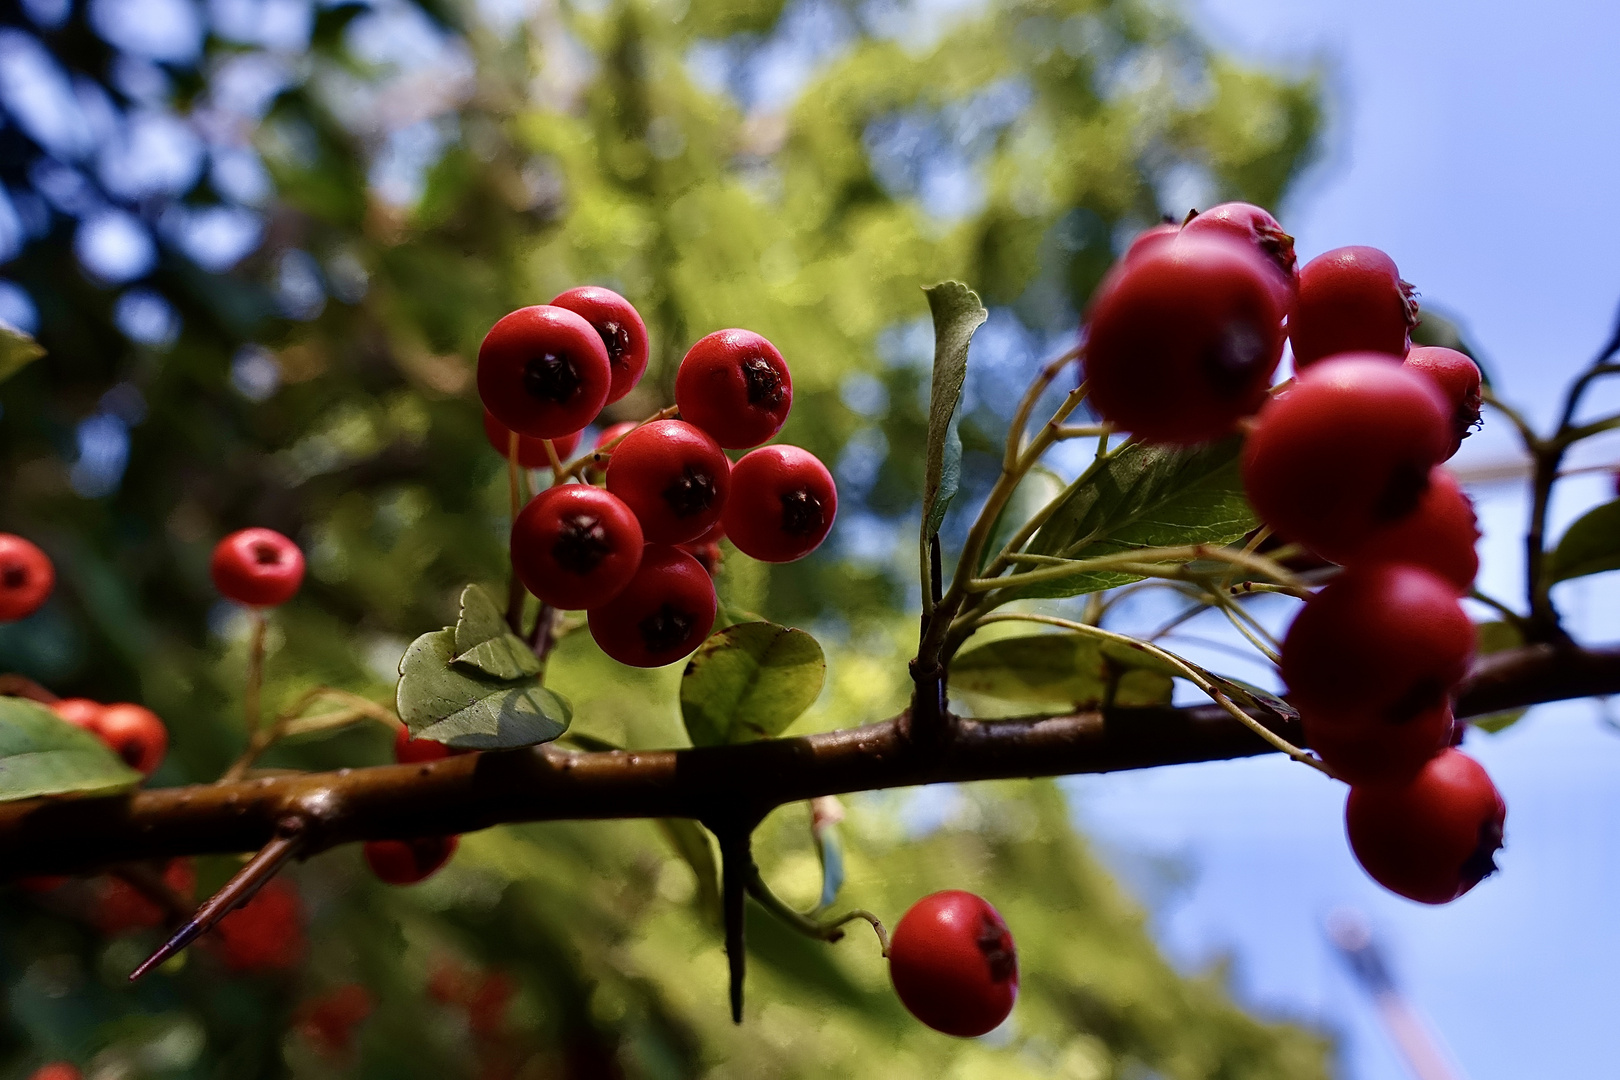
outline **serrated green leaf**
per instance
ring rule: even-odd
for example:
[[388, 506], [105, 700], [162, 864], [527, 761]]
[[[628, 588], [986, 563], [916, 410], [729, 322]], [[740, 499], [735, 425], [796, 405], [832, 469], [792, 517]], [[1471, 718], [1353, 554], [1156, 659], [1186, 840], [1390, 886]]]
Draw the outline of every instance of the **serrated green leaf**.
[[45, 355], [45, 351], [32, 336], [0, 320], [0, 381], [4, 381], [32, 361]]
[[656, 823], [679, 857], [693, 870], [697, 880], [698, 902], [703, 911], [718, 923], [721, 917], [721, 900], [718, 863], [707, 831], [698, 823], [689, 819], [658, 819]]
[[967, 365], [968, 348], [974, 333], [989, 315], [976, 293], [959, 281], [946, 281], [925, 289], [933, 319], [935, 343], [924, 476], [922, 542], [925, 552], [930, 538], [937, 533], [959, 485], [961, 445], [956, 426], [956, 415]]
[[69, 723], [38, 703], [14, 697], [0, 697], [0, 802], [67, 793], [108, 794], [133, 788], [141, 782], [143, 775], [128, 766], [96, 736]]
[[397, 701], [399, 715], [416, 738], [425, 738], [463, 749], [494, 749], [524, 746], [551, 741], [565, 731], [573, 715], [568, 700], [542, 686], [533, 675], [513, 680], [499, 679], [468, 665], [456, 663], [456, 631], [449, 628], [416, 638], [401, 659]]
[[1620, 569], [1620, 499], [1593, 508], [1571, 525], [1557, 545], [1548, 561], [1547, 571], [1554, 582]]
[[1113, 683], [1112, 703], [1122, 706], [1166, 705], [1171, 699], [1173, 668], [1155, 657], [1070, 631], [1001, 638], [962, 652], [950, 665], [950, 690], [1023, 705], [1093, 708], [1109, 699], [1109, 687]]
[[498, 679], [513, 680], [540, 673], [543, 666], [526, 642], [511, 632], [498, 606], [485, 590], [475, 585], [468, 585], [462, 593], [460, 616], [454, 631], [457, 663], [469, 664]]
[[689, 661], [682, 675], [680, 699], [684, 722], [694, 746], [717, 745], [774, 737], [787, 728], [819, 695], [825, 676], [825, 658], [819, 643], [807, 632], [766, 622], [736, 624], [710, 636]]

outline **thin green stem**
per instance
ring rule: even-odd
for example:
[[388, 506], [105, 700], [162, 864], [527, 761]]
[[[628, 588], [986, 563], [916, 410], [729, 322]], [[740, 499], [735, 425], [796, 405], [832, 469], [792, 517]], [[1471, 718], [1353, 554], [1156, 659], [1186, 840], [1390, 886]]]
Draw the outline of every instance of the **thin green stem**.
[[605, 463], [613, 450], [634, 430], [653, 422], [679, 416], [678, 406], [668, 406], [638, 422], [635, 428], [628, 431], [561, 466], [560, 470], [554, 472], [554, 484], [580, 476], [585, 469], [591, 466]]
[[261, 725], [261, 700], [267, 630], [267, 616], [261, 608], [251, 608], [250, 613], [251, 626], [244, 694], [244, 709], [246, 729], [250, 739], [259, 733]]
[[887, 957], [889, 953], [889, 938], [883, 923], [874, 915], [862, 909], [854, 909], [842, 915], [825, 920], [819, 920], [798, 911], [775, 895], [764, 881], [757, 866], [751, 863], [746, 884], [748, 893], [765, 909], [791, 928], [809, 937], [826, 942], [836, 942], [845, 936], [842, 926], [859, 919], [871, 925], [879, 941], [882, 956]]

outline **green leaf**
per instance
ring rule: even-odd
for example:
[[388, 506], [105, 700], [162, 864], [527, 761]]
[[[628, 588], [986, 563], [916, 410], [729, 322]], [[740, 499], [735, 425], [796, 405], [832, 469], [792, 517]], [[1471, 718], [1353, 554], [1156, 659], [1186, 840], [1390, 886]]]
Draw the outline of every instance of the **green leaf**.
[[[1523, 646], [1523, 637], [1518, 628], [1503, 620], [1476, 624], [1476, 655], [1483, 656]], [[1471, 725], [1492, 734], [1498, 733], [1513, 725], [1528, 712], [1528, 708], [1518, 708], [1471, 718], [1467, 722]]]
[[721, 918], [721, 899], [718, 863], [707, 831], [695, 821], [681, 818], [657, 819], [656, 824], [680, 858], [688, 864], [696, 876], [698, 900], [702, 910], [718, 923]]
[[[1239, 466], [1240, 438], [1236, 437], [1192, 449], [1129, 444], [1077, 480], [1059, 498], [1061, 504], [1030, 542], [1029, 552], [1079, 560], [1153, 547], [1195, 544], [1223, 545], [1239, 539], [1258, 523], [1243, 493]], [[1116, 571], [1091, 571], [1020, 586], [1010, 577], [1008, 597], [1064, 597], [1103, 590], [1139, 580], [1140, 575]]]
[[1554, 582], [1620, 569], [1620, 499], [1595, 507], [1571, 525], [1557, 545], [1548, 562], [1547, 571]]
[[96, 736], [65, 721], [39, 703], [13, 697], [0, 697], [0, 802], [67, 793], [106, 794], [131, 789], [140, 783], [143, 775], [128, 766]]
[[45, 355], [45, 351], [32, 336], [0, 320], [0, 381], [3, 381], [34, 360]]
[[818, 698], [825, 676], [825, 657], [819, 644], [809, 633], [763, 621], [736, 624], [712, 635], [689, 661], [682, 676], [680, 699], [685, 725], [694, 745], [700, 746], [742, 742], [779, 735]]
[[951, 690], [1022, 705], [1091, 708], [1110, 700], [1109, 689], [1113, 683], [1112, 702], [1123, 707], [1167, 704], [1171, 698], [1173, 668], [1154, 657], [1072, 631], [1001, 638], [962, 652], [950, 665]]
[[568, 700], [542, 686], [534, 675], [512, 680], [497, 678], [472, 665], [456, 662], [456, 631], [449, 628], [416, 638], [401, 659], [397, 699], [399, 715], [416, 738], [425, 738], [463, 749], [493, 749], [523, 746], [552, 741], [565, 731], [573, 715]]
[[956, 414], [967, 365], [968, 348], [974, 333], [989, 315], [976, 293], [960, 282], [947, 281], [924, 289], [933, 316], [935, 343], [924, 480], [922, 539], [924, 549], [939, 529], [959, 484], [961, 447], [956, 425]]
[[540, 673], [543, 666], [526, 642], [511, 632], [498, 606], [484, 589], [470, 584], [463, 590], [460, 617], [454, 631], [455, 661], [471, 665], [498, 679], [513, 680]]

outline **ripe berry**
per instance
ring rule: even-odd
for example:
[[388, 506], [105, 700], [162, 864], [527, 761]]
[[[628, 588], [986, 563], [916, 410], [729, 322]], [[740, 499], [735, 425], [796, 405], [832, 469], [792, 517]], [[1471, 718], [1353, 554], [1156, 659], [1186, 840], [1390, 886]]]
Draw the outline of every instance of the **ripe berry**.
[[72, 1064], [64, 1062], [55, 1062], [43, 1066], [30, 1075], [29, 1080], [83, 1080], [83, 1073]]
[[372, 872], [384, 883], [395, 885], [409, 885], [425, 880], [449, 861], [458, 846], [459, 838], [455, 836], [442, 837], [426, 837], [409, 840], [376, 840], [366, 842], [363, 846], [364, 857]]
[[1351, 352], [1373, 352], [1401, 358], [1408, 352], [1410, 331], [1419, 324], [1418, 307], [1411, 285], [1401, 280], [1396, 264], [1381, 250], [1363, 246], [1337, 248], [1312, 259], [1300, 270], [1297, 297], [1288, 328], [1296, 368], [1301, 370], [1329, 356]]
[[646, 424], [629, 434], [613, 452], [607, 469], [606, 488], [628, 506], [639, 521], [647, 543], [677, 544], [695, 540], [719, 521], [730, 486], [731, 464], [715, 441], [701, 429], [679, 420], [664, 420]]
[[1442, 701], [1401, 722], [1382, 718], [1363, 719], [1344, 714], [1322, 714], [1312, 710], [1300, 710], [1307, 743], [1340, 778], [1352, 784], [1399, 781], [1411, 776], [1449, 743], [1455, 726], [1450, 701]]
[[1479, 560], [1474, 546], [1481, 535], [1471, 501], [1462, 491], [1448, 469], [1438, 466], [1430, 473], [1430, 481], [1415, 510], [1400, 521], [1377, 530], [1345, 556], [1343, 561], [1349, 565], [1366, 565], [1374, 563], [1403, 563], [1422, 567], [1451, 582], [1461, 594], [1469, 591], [1478, 572]]
[[775, 435], [786, 421], [792, 401], [792, 389], [788, 366], [778, 350], [765, 338], [748, 330], [730, 329], [713, 332], [695, 343], [682, 360], [676, 377], [675, 398], [683, 419], [702, 428], [724, 448], [737, 449], [755, 447]]
[[402, 726], [396, 730], [394, 741], [394, 754], [396, 762], [403, 764], [420, 764], [434, 762], [464, 751], [455, 751], [444, 744], [430, 739], [414, 739], [408, 729]]
[[1474, 630], [1452, 584], [1423, 569], [1405, 565], [1378, 564], [1349, 568], [1309, 600], [1292, 623], [1283, 642], [1280, 667], [1292, 701], [1302, 714], [1313, 714], [1319, 719], [1404, 724], [1442, 703], [1466, 672], [1474, 650]]
[[640, 380], [647, 366], [649, 354], [648, 334], [643, 320], [630, 302], [614, 291], [599, 287], [587, 286], [568, 290], [552, 300], [552, 305], [577, 313], [593, 326], [606, 348], [611, 368], [611, 381], [606, 400], [610, 403], [623, 398]]
[[562, 609], [581, 609], [599, 606], [618, 594], [630, 581], [639, 567], [644, 543], [643, 530], [631, 508], [613, 493], [581, 483], [550, 487], [535, 498], [519, 513], [511, 533], [511, 559], [514, 570], [529, 591], [546, 603]]
[[48, 556], [34, 544], [14, 534], [0, 534], [0, 622], [16, 621], [32, 615], [49, 597], [55, 582], [54, 566]]
[[147, 775], [155, 771], [165, 756], [168, 744], [168, 732], [163, 722], [154, 712], [140, 705], [129, 703], [119, 703], [104, 706], [93, 729], [110, 748], [132, 767]]
[[269, 881], [245, 904], [226, 915], [213, 929], [208, 939], [230, 969], [240, 971], [262, 971], [291, 969], [301, 963], [307, 948], [303, 906], [295, 886], [282, 877]]
[[254, 527], [232, 533], [219, 542], [212, 555], [211, 574], [215, 587], [225, 598], [247, 606], [270, 607], [282, 605], [297, 592], [304, 575], [305, 563], [302, 552], [292, 540], [271, 529]]
[[1458, 898], [1496, 870], [1494, 854], [1502, 845], [1506, 809], [1504, 801], [1482, 766], [1461, 751], [1446, 748], [1406, 783], [1352, 786], [1346, 808], [1346, 825], [1351, 847], [1365, 871], [1386, 888], [1409, 899], [1428, 904], [1443, 904]]
[[1181, 237], [1154, 246], [1111, 270], [1090, 313], [1084, 365], [1091, 403], [1103, 418], [1147, 441], [1192, 444], [1221, 436], [1262, 404], [1282, 350], [1284, 310], [1273, 269], [1254, 250], [1224, 237]]
[[1405, 366], [1422, 372], [1434, 380], [1453, 407], [1453, 440], [1448, 458], [1460, 448], [1461, 441], [1479, 423], [1482, 394], [1480, 369], [1472, 359], [1457, 350], [1435, 346], [1413, 347], [1406, 355]]
[[597, 414], [606, 402], [612, 376], [608, 353], [595, 329], [582, 316], [561, 307], [544, 305], [521, 308], [498, 320], [480, 346], [477, 370], [478, 392], [484, 404], [503, 425], [524, 435], [540, 438], [555, 438], [582, 430]]
[[[520, 466], [532, 469], [550, 467], [550, 458], [546, 451], [544, 439], [519, 435], [518, 461]], [[504, 425], [486, 408], [483, 412], [483, 426], [490, 445], [503, 457], [508, 456], [511, 431]], [[558, 460], [565, 462], [574, 453], [579, 441], [579, 431], [551, 439]]]
[[1011, 1012], [1018, 990], [1017, 958], [1013, 939], [999, 913], [986, 900], [966, 891], [952, 890], [930, 894], [913, 905], [894, 928], [889, 951], [891, 980], [901, 1001], [916, 1018], [936, 1030], [959, 1037], [978, 1037], [997, 1027]]
[[1291, 388], [1266, 403], [1248, 437], [1243, 451], [1242, 474], [1247, 496], [1260, 518], [1282, 534], [1331, 559], [1358, 546], [1377, 529], [1401, 519], [1415, 509], [1428, 483], [1430, 471], [1443, 457], [1450, 440], [1449, 408], [1432, 381], [1381, 356], [1356, 353], [1325, 362], [1302, 374]]
[[631, 667], [658, 667], [680, 660], [695, 650], [709, 634], [716, 614], [716, 598], [712, 580], [693, 556], [675, 547], [654, 544], [646, 547], [640, 567], [632, 581], [612, 602], [588, 612], [588, 625], [593, 638], [605, 654]]
[[1286, 233], [1274, 217], [1263, 208], [1244, 202], [1229, 202], [1217, 205], [1195, 215], [1182, 226], [1181, 233], [1186, 236], [1219, 235], [1233, 238], [1256, 249], [1275, 268], [1290, 295], [1297, 286], [1297, 266], [1293, 237]]
[[805, 556], [821, 544], [832, 527], [837, 507], [836, 487], [829, 471], [814, 455], [796, 446], [774, 445], [752, 451], [734, 465], [731, 490], [723, 516], [725, 534], [740, 551], [763, 562], [788, 562]]
[[98, 724], [104, 707], [101, 703], [85, 698], [68, 698], [58, 700], [49, 706], [58, 716], [77, 727], [98, 734]]
[[342, 1057], [352, 1050], [354, 1030], [370, 1016], [375, 1006], [375, 999], [364, 986], [357, 983], [343, 986], [308, 1002], [301, 1008], [298, 1029], [320, 1054], [330, 1057]]

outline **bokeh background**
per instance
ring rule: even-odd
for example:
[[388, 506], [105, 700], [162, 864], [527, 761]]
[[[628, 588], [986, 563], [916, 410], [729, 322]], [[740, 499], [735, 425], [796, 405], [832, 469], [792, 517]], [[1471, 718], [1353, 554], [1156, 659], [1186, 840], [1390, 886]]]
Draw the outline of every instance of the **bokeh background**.
[[[1239, 196], [1276, 208], [1305, 257], [1346, 242], [1383, 246], [1482, 359], [1503, 393], [1548, 422], [1561, 384], [1605, 337], [1619, 292], [1607, 204], [1617, 151], [1607, 129], [1620, 78], [1604, 55], [1620, 17], [1593, 4], [1544, 4], [1532, 19], [1503, 5], [1116, 1], [441, 0], [26, 0], [0, 15], [0, 317], [35, 333], [51, 354], [0, 386], [0, 525], [46, 547], [63, 583], [38, 616], [0, 630], [0, 664], [67, 694], [147, 702], [169, 722], [176, 745], [156, 784], [212, 779], [240, 751], [245, 619], [208, 588], [206, 556], [219, 535], [250, 523], [281, 528], [310, 553], [311, 577], [272, 632], [271, 705], [325, 682], [387, 701], [404, 644], [452, 620], [462, 584], [503, 582], [506, 481], [480, 429], [470, 361], [495, 317], [579, 283], [610, 284], [636, 302], [652, 330], [655, 363], [642, 389], [606, 419], [636, 418], [665, 403], [676, 360], [703, 332], [738, 324], [770, 336], [794, 366], [797, 406], [784, 434], [834, 465], [843, 506], [830, 544], [804, 563], [768, 569], [733, 553], [719, 579], [727, 603], [812, 630], [830, 651], [829, 688], [795, 733], [880, 718], [903, 703], [916, 600], [914, 541], [930, 334], [918, 285], [956, 276], [979, 288], [993, 314], [975, 341], [963, 421], [968, 495], [992, 478], [996, 443], [1027, 374], [1070, 344], [1086, 297], [1124, 241], [1160, 215]], [[1280, 760], [1232, 763], [1072, 781], [872, 795], [849, 800], [847, 900], [894, 918], [924, 891], [975, 887], [1002, 908], [1020, 938], [1026, 989], [1011, 1023], [970, 1045], [933, 1036], [902, 1015], [868, 940], [814, 946], [756, 919], [748, 1024], [732, 1029], [723, 1010], [723, 958], [701, 857], [688, 863], [654, 824], [513, 826], [468, 837], [445, 873], [407, 891], [370, 883], [354, 851], [327, 853], [294, 872], [308, 923], [308, 953], [282, 970], [233, 974], [204, 949], [131, 992], [121, 977], [157, 940], [153, 930], [106, 936], [94, 924], [98, 882], [0, 899], [1, 1053], [11, 1076], [58, 1057], [110, 1076], [846, 1077], [1403, 1077], [1402, 1064], [1322, 930], [1336, 908], [1364, 912], [1406, 990], [1470, 1078], [1603, 1074], [1620, 941], [1610, 924], [1620, 746], [1599, 703], [1545, 707], [1499, 734], [1469, 737], [1511, 804], [1505, 872], [1450, 908], [1425, 910], [1377, 891], [1342, 843], [1340, 789]], [[681, 745], [672, 671], [627, 676], [576, 635], [559, 652], [553, 683], [576, 702], [578, 731], [625, 745]], [[1489, 422], [1457, 460], [1486, 523], [1484, 590], [1515, 598], [1523, 513], [1513, 441]], [[766, 874], [805, 907], [820, 888], [803, 807], [773, 816], [760, 841]], [[322, 768], [387, 760], [381, 727], [277, 749], [267, 766]], [[343, 1046], [310, 1037], [309, 1002], [359, 982], [376, 1009]], [[1579, 635], [1612, 637], [1615, 591], [1599, 577], [1559, 593]], [[1188, 653], [1248, 679], [1269, 677], [1211, 627], [1189, 626]], [[1605, 474], [1568, 481], [1555, 510], [1560, 523], [1611, 494]], [[447, 971], [507, 988], [472, 1009], [440, 1000]], [[1163, 613], [1149, 602], [1121, 608], [1120, 626], [1152, 625]], [[205, 888], [235, 864], [200, 860]], [[1600, 444], [1577, 464], [1620, 459]]]

